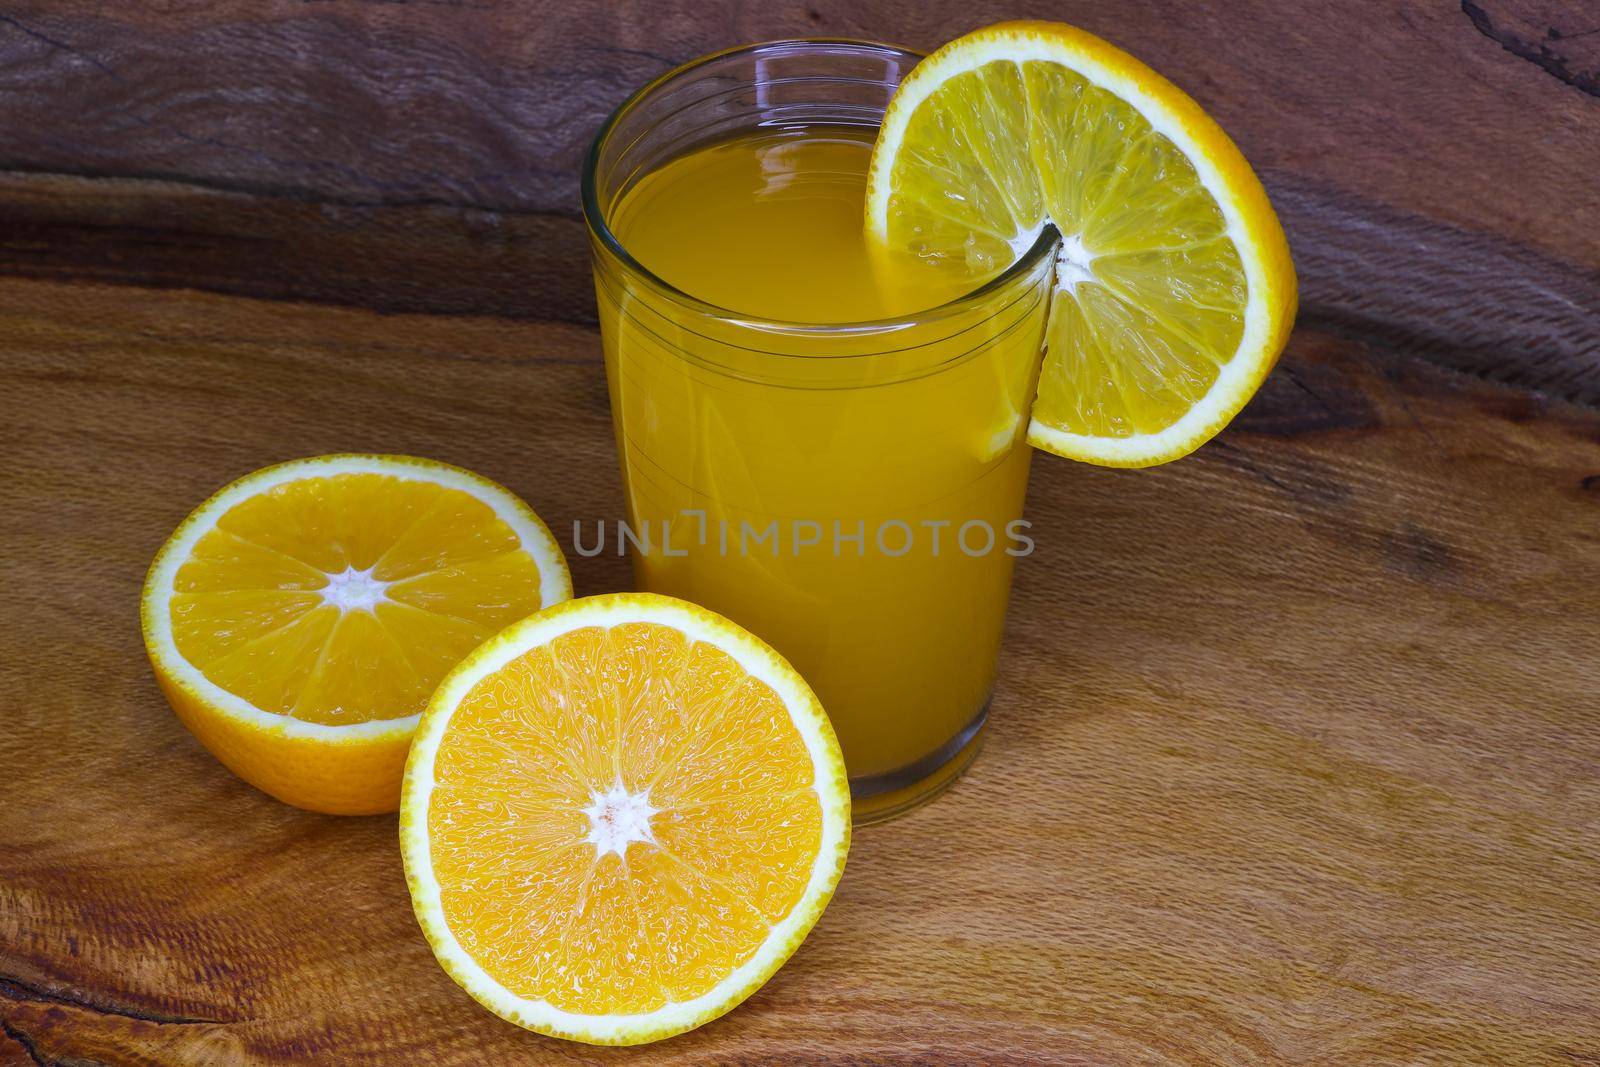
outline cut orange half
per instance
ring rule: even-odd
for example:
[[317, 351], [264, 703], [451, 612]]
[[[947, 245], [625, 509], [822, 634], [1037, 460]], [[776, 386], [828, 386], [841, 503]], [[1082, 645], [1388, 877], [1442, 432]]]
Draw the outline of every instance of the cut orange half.
[[650, 594], [615, 594], [571, 601], [521, 621], [475, 651], [441, 683], [422, 720], [406, 771], [399, 834], [415, 912], [441, 966], [472, 996], [506, 1020], [545, 1034], [598, 1044], [636, 1044], [683, 1032], [727, 1012], [761, 986], [793, 952], [818, 920], [842, 872], [850, 834], [849, 786], [837, 740], [811, 689], [775, 651], [730, 621], [684, 602]]
[[1286, 342], [1297, 302], [1294, 272], [1282, 228], [1248, 162], [1218, 125], [1172, 83], [1111, 44], [1073, 27], [1046, 21], [995, 25], [952, 41], [921, 62], [899, 87], [886, 112], [870, 166], [865, 221], [868, 240], [893, 263], [907, 263], [979, 282], [1005, 269], [1052, 227], [1059, 235], [1046, 355], [1028, 432], [1031, 444], [1070, 458], [1110, 466], [1147, 466], [1183, 456], [1217, 433], [1254, 394]]
[[286, 463], [255, 472], [222, 489], [193, 512], [162, 547], [149, 572], [140, 605], [144, 640], [158, 680], [179, 718], [212, 753], [239, 776], [283, 801], [318, 812], [361, 814], [396, 810], [406, 753], [421, 711], [440, 679], [470, 650], [510, 622], [572, 595], [566, 562], [547, 528], [527, 505], [501, 486], [459, 468], [407, 456], [332, 455]]

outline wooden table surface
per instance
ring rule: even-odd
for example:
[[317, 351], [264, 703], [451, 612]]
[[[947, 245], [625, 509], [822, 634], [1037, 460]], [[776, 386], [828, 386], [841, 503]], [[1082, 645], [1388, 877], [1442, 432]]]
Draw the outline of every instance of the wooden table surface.
[[[0, 21], [0, 860], [0, 1061], [23, 1064], [428, 1063], [1600, 1064], [1600, 190], [1600, 11], [1584, 3], [1029, 3], [815, 0], [809, 5], [403, 3], [232, 1], [203, 5], [7, 4]], [[1218, 116], [1257, 165], [1288, 227], [1302, 279], [1302, 316], [1281, 367], [1234, 427], [1190, 460], [1148, 472], [1108, 472], [1037, 456], [1028, 506], [1039, 551], [1020, 563], [988, 747], [952, 792], [900, 821], [859, 831], [838, 897], [796, 958], [743, 1008], [700, 1031], [641, 1051], [597, 1050], [526, 1034], [477, 1008], [435, 965], [408, 909], [392, 817], [334, 819], [286, 808], [233, 778], [191, 739], [162, 702], [140, 648], [136, 596], [149, 558], [188, 509], [223, 482], [268, 462], [338, 449], [418, 453], [482, 470], [528, 498], [557, 531], [622, 512], [574, 178], [584, 144], [608, 107], [669, 64], [742, 40], [809, 34], [887, 37], [925, 48], [974, 25], [1021, 14], [1063, 17], [1113, 39], [1168, 73]], [[573, 558], [580, 594], [627, 587], [624, 560]]]

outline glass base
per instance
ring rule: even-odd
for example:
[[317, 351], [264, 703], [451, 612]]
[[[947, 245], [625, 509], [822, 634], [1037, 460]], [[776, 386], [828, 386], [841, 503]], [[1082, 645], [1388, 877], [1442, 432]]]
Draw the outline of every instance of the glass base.
[[966, 770], [981, 748], [989, 707], [987, 699], [972, 720], [946, 744], [927, 756], [892, 772], [850, 779], [853, 824], [859, 826], [892, 819], [932, 799], [949, 787]]

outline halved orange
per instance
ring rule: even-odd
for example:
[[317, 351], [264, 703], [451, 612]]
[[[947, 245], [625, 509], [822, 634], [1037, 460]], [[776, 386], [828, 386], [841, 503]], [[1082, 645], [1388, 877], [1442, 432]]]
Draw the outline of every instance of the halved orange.
[[361, 814], [396, 810], [405, 757], [422, 708], [440, 679], [471, 649], [512, 621], [572, 595], [565, 560], [549, 531], [529, 507], [503, 487], [457, 467], [404, 456], [332, 455], [290, 462], [255, 472], [225, 487], [190, 514], [163, 546], [149, 571], [140, 605], [144, 640], [159, 683], [182, 722], [214, 755], [241, 777], [286, 803], [326, 813]]
[[681, 1033], [729, 1011], [763, 984], [796, 949], [821, 915], [842, 871], [850, 835], [849, 788], [838, 742], [811, 689], [776, 652], [733, 622], [682, 601], [650, 594], [616, 594], [569, 601], [517, 623], [475, 651], [442, 682], [422, 719], [407, 767], [401, 813], [401, 843], [414, 909], [441, 966], [472, 996], [504, 1019], [548, 1035], [601, 1044], [635, 1044]]

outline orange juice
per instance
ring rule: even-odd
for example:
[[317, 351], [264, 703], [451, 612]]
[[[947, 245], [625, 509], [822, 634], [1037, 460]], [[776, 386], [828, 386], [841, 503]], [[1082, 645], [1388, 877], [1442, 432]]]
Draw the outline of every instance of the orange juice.
[[1005, 276], [969, 297], [869, 255], [861, 227], [865, 178], [875, 129], [868, 126], [786, 125], [692, 146], [638, 175], [602, 210], [619, 250], [597, 237], [596, 281], [612, 406], [629, 512], [627, 537], [641, 587], [700, 603], [748, 627], [782, 652], [816, 690], [838, 733], [860, 817], [891, 812], [934, 792], [970, 759], [985, 720], [1014, 560], [1033, 544], [1020, 517], [1031, 455], [1024, 437], [1042, 347], [1049, 260]]
[[614, 209], [612, 227], [627, 249], [648, 269], [681, 290], [708, 303], [761, 318], [821, 324], [862, 322], [922, 311], [963, 295], [967, 287], [953, 288], [949, 276], [929, 271], [913, 274], [914, 265], [874, 264], [863, 235], [863, 196], [875, 130], [835, 127], [750, 135], [708, 146], [674, 160], [643, 178]]

